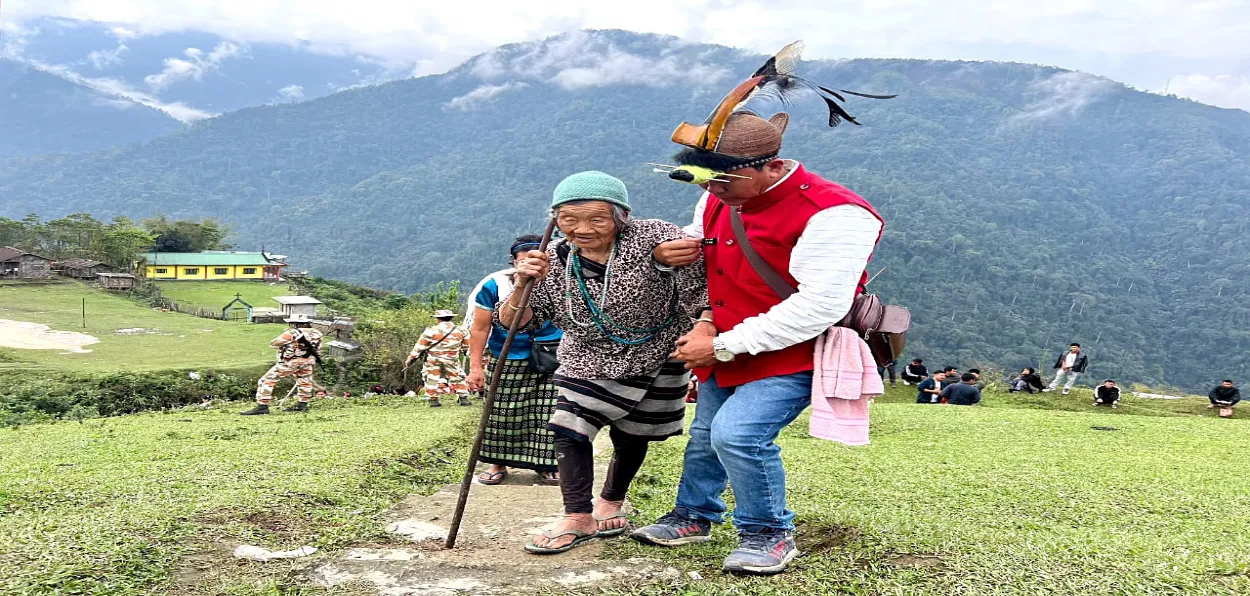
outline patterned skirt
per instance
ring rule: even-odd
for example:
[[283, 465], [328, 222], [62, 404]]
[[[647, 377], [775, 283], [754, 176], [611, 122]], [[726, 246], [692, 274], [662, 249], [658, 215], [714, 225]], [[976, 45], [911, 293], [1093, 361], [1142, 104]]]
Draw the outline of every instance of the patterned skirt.
[[681, 361], [670, 360], [648, 375], [609, 380], [595, 380], [579, 379], [556, 374], [553, 381], [559, 389], [559, 398], [549, 426], [554, 432], [575, 438], [592, 441], [604, 426], [611, 426], [618, 432], [653, 441], [660, 441], [683, 432], [686, 409], [685, 398], [691, 373]]
[[[544, 472], [557, 470], [553, 433], [546, 428], [557, 400], [557, 390], [551, 381], [551, 376], [532, 372], [526, 359], [502, 361], [503, 371], [484, 436], [479, 460], [486, 463]], [[489, 379], [500, 360], [488, 354], [487, 378]]]

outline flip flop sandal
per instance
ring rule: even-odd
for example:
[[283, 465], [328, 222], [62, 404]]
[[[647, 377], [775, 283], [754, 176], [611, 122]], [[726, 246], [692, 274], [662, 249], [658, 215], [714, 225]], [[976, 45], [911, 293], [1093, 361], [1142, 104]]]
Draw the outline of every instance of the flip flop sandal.
[[569, 530], [558, 532], [551, 530], [544, 531], [542, 536], [550, 540], [554, 540], [563, 536], [573, 536], [575, 540], [563, 546], [554, 548], [545, 547], [534, 544], [532, 540], [524, 546], [526, 551], [535, 554], [557, 554], [566, 552], [598, 537], [598, 533], [592, 533], [588, 534], [579, 530]]
[[559, 473], [547, 472], [541, 472], [540, 475], [541, 480], [544, 484], [553, 485], [560, 485], [560, 480], [557, 475]]
[[477, 480], [480, 484], [487, 485], [498, 485], [503, 482], [507, 475], [507, 470], [493, 473], [483, 472], [477, 476]]
[[[598, 537], [609, 537], [618, 536], [626, 532], [628, 528], [628, 523], [622, 527], [596, 531]], [[628, 515], [623, 511], [620, 511], [615, 514], [605, 517], [593, 516], [596, 522], [600, 523], [618, 519], [628, 519]]]

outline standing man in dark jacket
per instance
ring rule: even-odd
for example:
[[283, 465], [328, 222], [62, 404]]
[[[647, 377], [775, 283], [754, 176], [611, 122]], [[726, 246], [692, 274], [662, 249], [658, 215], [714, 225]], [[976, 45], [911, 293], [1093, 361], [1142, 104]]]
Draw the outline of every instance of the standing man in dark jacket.
[[942, 390], [941, 396], [945, 404], [953, 405], [968, 406], [978, 404], [981, 400], [981, 396], [980, 392], [974, 385], [977, 380], [977, 376], [973, 373], [969, 372], [962, 375], [960, 383], [956, 383], [948, 386]]
[[1057, 388], [1062, 379], [1067, 379], [1063, 389], [1063, 394], [1068, 395], [1075, 383], [1086, 370], [1088, 363], [1088, 357], [1081, 352], [1081, 347], [1079, 343], [1072, 343], [1068, 352], [1061, 354], [1053, 367], [1057, 372], [1051, 383], [1043, 392], [1050, 392]]

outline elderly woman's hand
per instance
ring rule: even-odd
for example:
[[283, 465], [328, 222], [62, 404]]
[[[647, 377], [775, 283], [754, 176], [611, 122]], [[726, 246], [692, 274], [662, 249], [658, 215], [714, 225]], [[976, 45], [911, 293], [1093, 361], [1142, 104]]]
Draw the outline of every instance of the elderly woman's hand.
[[532, 278], [537, 280], [541, 280], [547, 275], [549, 268], [549, 257], [546, 252], [534, 250], [518, 255], [516, 262], [516, 273], [519, 278], [518, 282], [522, 281], [527, 278]]
[[700, 255], [702, 247], [700, 238], [683, 238], [662, 243], [653, 250], [653, 256], [654, 260], [669, 267], [683, 267], [694, 263]]

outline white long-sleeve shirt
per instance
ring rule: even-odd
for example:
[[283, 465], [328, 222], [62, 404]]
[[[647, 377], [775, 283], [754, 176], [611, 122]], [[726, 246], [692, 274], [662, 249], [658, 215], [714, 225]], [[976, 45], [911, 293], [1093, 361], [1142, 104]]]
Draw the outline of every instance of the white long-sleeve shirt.
[[[790, 259], [789, 272], [799, 283], [798, 291], [765, 313], [748, 319], [719, 336], [723, 347], [737, 354], [746, 353], [755, 354], [783, 349], [812, 339], [845, 317], [854, 300], [856, 289], [882, 229], [882, 224], [867, 210], [855, 205], [840, 205], [820, 211], [811, 218], [796, 244]], [[703, 237], [703, 216], [708, 198], [705, 192], [696, 207], [694, 222], [685, 228], [689, 235]]]

